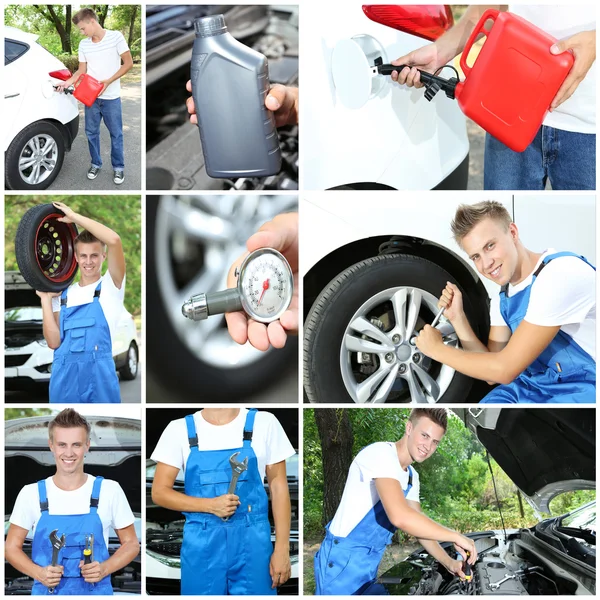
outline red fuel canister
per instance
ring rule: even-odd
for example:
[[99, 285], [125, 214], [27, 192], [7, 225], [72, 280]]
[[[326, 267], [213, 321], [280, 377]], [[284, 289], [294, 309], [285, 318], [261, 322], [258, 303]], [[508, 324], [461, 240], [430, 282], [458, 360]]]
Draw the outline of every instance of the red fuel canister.
[[104, 86], [103, 84], [88, 74], [83, 74], [79, 79], [72, 95], [78, 100], [87, 106], [91, 107], [101, 92]]
[[[463, 112], [488, 132], [514, 151], [521, 152], [531, 143], [540, 127], [552, 101], [573, 65], [574, 59], [570, 51], [556, 55], [550, 54], [550, 48], [557, 40], [521, 17], [512, 13], [489, 9], [483, 15], [469, 38], [462, 54], [460, 64], [466, 79], [456, 85], [455, 96]], [[467, 66], [467, 57], [479, 33], [487, 38], [472, 67]], [[491, 20], [494, 24], [486, 29], [486, 23]]]

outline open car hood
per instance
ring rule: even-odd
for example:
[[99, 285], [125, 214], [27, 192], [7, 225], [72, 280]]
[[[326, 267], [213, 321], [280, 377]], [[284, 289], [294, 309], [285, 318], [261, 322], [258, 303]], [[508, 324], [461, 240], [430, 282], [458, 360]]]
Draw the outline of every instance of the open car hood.
[[595, 410], [586, 408], [552, 408], [545, 406], [541, 408], [484, 408], [452, 409], [477, 436], [480, 441], [508, 476], [538, 510], [549, 513], [549, 503], [557, 495], [567, 491], [582, 489], [595, 489]]

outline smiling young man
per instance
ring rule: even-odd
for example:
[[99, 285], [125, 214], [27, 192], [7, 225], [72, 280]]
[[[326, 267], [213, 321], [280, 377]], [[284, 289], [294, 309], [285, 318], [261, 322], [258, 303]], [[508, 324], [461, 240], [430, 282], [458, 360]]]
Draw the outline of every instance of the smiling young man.
[[[67, 223], [73, 223], [85, 229], [75, 238], [75, 258], [80, 268], [80, 280], [61, 293], [36, 292], [41, 299], [44, 337], [49, 347], [55, 349], [50, 382], [50, 403], [120, 403], [119, 383], [112, 354], [112, 344], [123, 307], [125, 280], [125, 259], [120, 238], [113, 230], [91, 219], [78, 214], [62, 203], [56, 201], [53, 205], [66, 215], [57, 220]], [[108, 270], [102, 277], [102, 265], [108, 255]]]
[[419, 497], [419, 476], [411, 465], [425, 461], [434, 453], [446, 432], [448, 415], [446, 409], [413, 409], [402, 437], [398, 442], [376, 442], [361, 450], [352, 462], [340, 504], [333, 519], [326, 527], [326, 536], [314, 560], [317, 595], [350, 595], [370, 592], [366, 589], [373, 583], [385, 549], [397, 529], [417, 537], [425, 550], [451, 572], [463, 578], [463, 561], [452, 559], [440, 545], [439, 541], [452, 542], [459, 553], [472, 565], [476, 560], [477, 554], [474, 542], [458, 533], [440, 525], [422, 514]]
[[83, 8], [73, 16], [72, 21], [79, 29], [82, 35], [87, 36], [79, 43], [79, 67], [72, 77], [56, 88], [61, 91], [77, 82], [82, 75], [88, 74], [104, 84], [104, 88], [91, 107], [85, 107], [85, 130], [88, 141], [91, 158], [91, 165], [87, 174], [88, 179], [96, 179], [102, 166], [100, 151], [100, 124], [103, 119], [111, 137], [111, 161], [113, 169], [113, 182], [119, 186], [124, 180], [124, 155], [122, 114], [120, 92], [120, 79], [133, 67], [133, 60], [126, 41], [120, 32], [107, 30], [100, 25], [96, 13], [90, 8]]
[[520, 240], [518, 229], [507, 210], [498, 202], [487, 201], [471, 205], [460, 205], [451, 226], [456, 241], [469, 256], [480, 274], [498, 284], [501, 292], [491, 300], [491, 326], [487, 344], [482, 343], [473, 332], [463, 309], [462, 294], [455, 284], [448, 283], [439, 302], [461, 342], [462, 350], [444, 345], [440, 332], [427, 324], [416, 339], [417, 346], [424, 354], [469, 376], [500, 385], [491, 391], [482, 401], [488, 403], [595, 403], [596, 387], [595, 338], [596, 316], [595, 269], [581, 256], [568, 252], [557, 252], [552, 249], [537, 253], [527, 249]]
[[[10, 520], [10, 525], [5, 544], [6, 559], [16, 569], [35, 580], [31, 595], [112, 595], [113, 591], [110, 575], [129, 564], [139, 554], [139, 544], [134, 526], [134, 517], [122, 488], [117, 482], [89, 475], [84, 472], [84, 458], [90, 447], [90, 426], [82, 416], [72, 409], [65, 409], [50, 422], [48, 429], [49, 438], [48, 443], [56, 464], [56, 473], [46, 479], [25, 486], [18, 495]], [[121, 545], [109, 558], [108, 545], [110, 527], [116, 531]], [[32, 529], [34, 533], [31, 548], [31, 558], [22, 550], [28, 533]], [[54, 566], [52, 537], [61, 546]], [[86, 565], [84, 552], [87, 548], [93, 551]], [[65, 544], [59, 543], [64, 535]]]

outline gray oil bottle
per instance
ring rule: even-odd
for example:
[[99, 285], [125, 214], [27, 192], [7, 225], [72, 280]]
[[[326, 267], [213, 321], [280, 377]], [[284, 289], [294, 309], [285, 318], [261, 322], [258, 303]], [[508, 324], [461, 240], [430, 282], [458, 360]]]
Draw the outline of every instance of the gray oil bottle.
[[209, 176], [215, 178], [262, 177], [278, 173], [281, 166], [281, 154], [274, 116], [263, 104], [269, 89], [268, 66], [266, 57], [241, 43], [228, 33], [223, 15], [215, 15], [194, 20], [195, 34], [191, 64], [192, 93], [197, 114], [206, 170]]

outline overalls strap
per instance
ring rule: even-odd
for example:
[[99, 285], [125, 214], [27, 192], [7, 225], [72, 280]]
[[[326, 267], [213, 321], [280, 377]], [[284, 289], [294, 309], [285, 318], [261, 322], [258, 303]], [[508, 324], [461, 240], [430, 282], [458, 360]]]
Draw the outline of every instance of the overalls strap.
[[41, 480], [37, 482], [38, 488], [40, 511], [43, 512], [48, 511], [48, 504], [46, 488], [46, 484], [45, 480]]
[[408, 484], [406, 490], [403, 490], [405, 499], [412, 487], [413, 473], [412, 467], [408, 464], [408, 471], [409, 475]]
[[194, 419], [194, 414], [185, 416], [186, 424], [190, 449], [192, 451], [198, 451], [198, 439], [195, 426]]
[[94, 482], [91, 496], [90, 501], [90, 513], [97, 513], [98, 503], [99, 505], [99, 499], [102, 482], [104, 478], [101, 476], [97, 476]]
[[244, 427], [243, 440], [243, 447], [250, 447], [252, 441], [254, 421], [257, 413], [257, 409], [253, 408], [248, 410], [248, 411]]
[[102, 279], [101, 278], [95, 290], [93, 298], [93, 301], [99, 301], [100, 296], [101, 292]]

